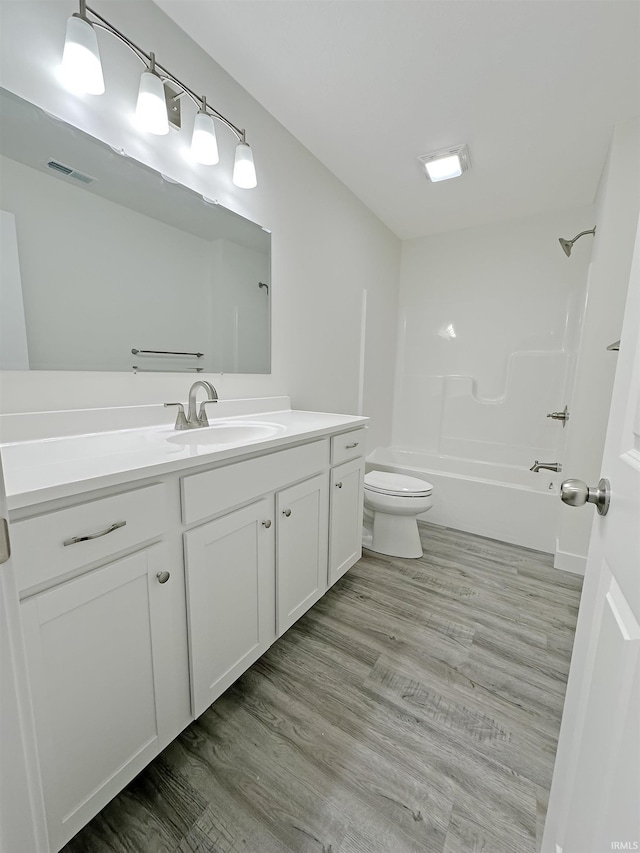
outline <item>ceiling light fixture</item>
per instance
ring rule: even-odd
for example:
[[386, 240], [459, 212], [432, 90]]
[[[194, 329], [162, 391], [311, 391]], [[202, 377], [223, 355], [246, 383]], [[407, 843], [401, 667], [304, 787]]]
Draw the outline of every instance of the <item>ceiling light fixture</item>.
[[[252, 188], [258, 185], [251, 147], [246, 141], [246, 133], [207, 103], [207, 99], [197, 95], [165, 67], [156, 62], [154, 53], [147, 53], [86, 4], [86, 0], [79, 0], [79, 12], [72, 15], [68, 20], [61, 72], [65, 84], [74, 91], [98, 95], [105, 92], [101, 60], [99, 52], [96, 29], [101, 29], [111, 34], [132, 51], [146, 65], [141, 77], [136, 112], [136, 120], [141, 129], [157, 135], [168, 134], [170, 124], [179, 129], [181, 124], [178, 98], [185, 94], [194, 102], [198, 111], [195, 117], [191, 148], [194, 159], [204, 165], [215, 165], [219, 160], [214, 119], [225, 125], [237, 138], [233, 178], [234, 184], [241, 188]], [[167, 84], [177, 87], [178, 91], [174, 93]]]
[[467, 145], [463, 144], [446, 148], [418, 157], [419, 162], [424, 166], [427, 177], [431, 182], [437, 182], [461, 176], [466, 171], [470, 168], [470, 159]]

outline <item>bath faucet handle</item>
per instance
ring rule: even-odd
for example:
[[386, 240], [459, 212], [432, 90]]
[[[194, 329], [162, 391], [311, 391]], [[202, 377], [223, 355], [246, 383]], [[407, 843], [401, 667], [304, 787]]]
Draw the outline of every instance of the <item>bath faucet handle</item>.
[[173, 403], [164, 403], [164, 407], [170, 407], [174, 406], [178, 407], [178, 411], [174, 428], [177, 430], [184, 430], [189, 428], [187, 421], [183, 404], [175, 402]]
[[569, 416], [568, 408], [565, 404], [564, 410], [557, 412], [553, 412], [546, 415], [546, 417], [552, 419], [562, 421], [563, 428], [566, 426]]
[[558, 462], [550, 463], [544, 462], [540, 462], [536, 459], [534, 463], [529, 470], [533, 472], [538, 472], [543, 469], [548, 470], [559, 473], [562, 469], [562, 464]]
[[208, 427], [209, 423], [205, 408], [206, 405], [212, 403], [216, 403], [219, 401], [216, 399], [209, 399], [203, 401], [200, 405], [198, 417], [198, 422], [201, 427]]

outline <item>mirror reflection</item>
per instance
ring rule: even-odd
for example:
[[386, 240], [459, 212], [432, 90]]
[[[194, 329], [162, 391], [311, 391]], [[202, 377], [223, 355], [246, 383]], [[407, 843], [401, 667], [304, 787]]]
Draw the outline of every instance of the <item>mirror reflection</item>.
[[175, 183], [7, 91], [0, 88], [0, 264], [0, 369], [269, 373], [270, 366], [270, 235], [263, 228]]

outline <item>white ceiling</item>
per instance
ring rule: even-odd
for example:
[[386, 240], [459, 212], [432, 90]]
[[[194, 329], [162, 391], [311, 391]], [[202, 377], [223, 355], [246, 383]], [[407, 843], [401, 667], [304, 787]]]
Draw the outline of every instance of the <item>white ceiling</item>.
[[[154, 0], [182, 28], [361, 199], [393, 231], [403, 239], [592, 203], [614, 124], [640, 113], [640, 3], [635, 0], [212, 0]], [[420, 154], [465, 141], [469, 145], [472, 169], [459, 179], [435, 184], [427, 182], [416, 159]]]

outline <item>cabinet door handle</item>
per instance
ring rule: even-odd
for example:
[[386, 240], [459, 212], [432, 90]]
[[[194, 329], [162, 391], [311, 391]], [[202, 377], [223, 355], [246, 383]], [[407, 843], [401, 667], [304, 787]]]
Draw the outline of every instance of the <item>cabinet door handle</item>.
[[267, 519], [262, 522], [262, 525], [267, 529], [269, 529], [270, 528], [272, 523], [271, 520]]
[[356, 442], [351, 444], [346, 445], [346, 449], [352, 449], [358, 446], [360, 442]]
[[72, 537], [63, 541], [63, 546], [67, 546], [78, 543], [99, 538], [111, 533], [120, 528], [126, 526], [126, 521], [123, 521], [114, 523], [104, 530], [89, 535], [77, 537]]
[[341, 482], [339, 482], [335, 484], [336, 486], [336, 488], [342, 489], [343, 485], [343, 483]]
[[170, 573], [167, 571], [161, 571], [156, 574], [157, 580], [158, 578], [159, 583], [163, 584], [167, 582], [168, 581], [170, 577]]
[[291, 516], [291, 509], [287, 509], [283, 511], [283, 515], [288, 518], [289, 517]]

